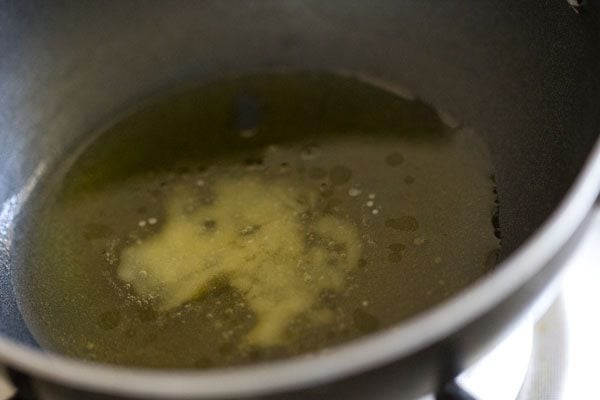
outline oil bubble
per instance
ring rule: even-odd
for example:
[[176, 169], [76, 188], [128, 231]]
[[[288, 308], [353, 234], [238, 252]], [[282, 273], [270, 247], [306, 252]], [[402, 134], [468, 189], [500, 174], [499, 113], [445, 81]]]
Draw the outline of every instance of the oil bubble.
[[362, 190], [360, 188], [356, 187], [351, 187], [348, 191], [349, 196], [354, 197], [359, 196], [362, 192]]

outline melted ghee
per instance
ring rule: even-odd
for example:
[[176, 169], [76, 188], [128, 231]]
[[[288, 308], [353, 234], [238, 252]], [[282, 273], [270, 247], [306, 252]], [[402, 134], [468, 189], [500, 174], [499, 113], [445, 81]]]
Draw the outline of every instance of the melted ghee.
[[161, 368], [204, 368], [230, 366], [313, 353], [390, 326], [445, 300], [489, 271], [495, 263], [498, 248], [497, 205], [492, 166], [482, 138], [465, 129], [445, 125], [434, 109], [419, 100], [403, 98], [350, 77], [316, 73], [284, 73], [248, 76], [215, 82], [150, 103], [123, 117], [97, 135], [94, 141], [60, 161], [32, 197], [14, 244], [17, 295], [24, 318], [41, 346], [67, 355], [106, 363]]

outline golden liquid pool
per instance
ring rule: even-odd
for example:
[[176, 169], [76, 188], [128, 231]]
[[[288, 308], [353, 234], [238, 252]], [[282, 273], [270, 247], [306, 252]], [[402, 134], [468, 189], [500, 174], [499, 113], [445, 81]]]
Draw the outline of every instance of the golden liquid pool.
[[31, 331], [43, 347], [73, 356], [102, 362], [150, 367], [195, 368], [236, 365], [314, 352], [387, 327], [446, 299], [489, 271], [495, 262], [499, 244], [497, 228], [493, 223], [497, 207], [492, 167], [482, 140], [468, 130], [446, 126], [433, 108], [417, 100], [405, 99], [352, 78], [326, 74], [288, 73], [250, 76], [212, 83], [153, 103], [120, 119], [74, 156], [57, 166], [30, 206], [27, 220], [23, 224], [28, 240], [20, 246], [21, 262], [17, 284], [20, 307]]

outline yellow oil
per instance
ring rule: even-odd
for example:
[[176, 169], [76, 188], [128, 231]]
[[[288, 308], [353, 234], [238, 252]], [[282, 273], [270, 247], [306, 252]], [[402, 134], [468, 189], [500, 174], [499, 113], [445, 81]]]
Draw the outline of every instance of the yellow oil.
[[30, 218], [23, 222], [29, 240], [20, 246], [22, 261], [17, 279], [19, 303], [30, 329], [42, 346], [75, 357], [116, 364], [170, 368], [203, 368], [238, 365], [315, 352], [393, 325], [442, 301], [484, 275], [493, 266], [500, 243], [494, 222], [497, 206], [492, 167], [482, 138], [467, 130], [446, 126], [435, 110], [421, 101], [406, 99], [353, 78], [320, 73], [287, 73], [250, 76], [215, 82], [153, 102], [118, 120], [91, 144], [57, 166], [30, 206]]

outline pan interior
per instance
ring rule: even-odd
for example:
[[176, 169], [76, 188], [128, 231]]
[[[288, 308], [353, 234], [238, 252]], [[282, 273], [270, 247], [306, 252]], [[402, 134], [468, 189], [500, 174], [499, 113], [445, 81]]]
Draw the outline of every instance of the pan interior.
[[597, 137], [600, 115], [596, 110], [600, 100], [598, 29], [598, 6], [591, 2], [578, 14], [565, 2], [530, 1], [519, 4], [475, 1], [435, 3], [385, 0], [375, 2], [353, 1], [248, 1], [230, 8], [215, 0], [185, 3], [174, 7], [161, 2], [140, 7], [134, 2], [115, 2], [111, 4], [10, 2], [0, 4], [0, 173], [0, 320], [0, 335], [22, 343], [37, 346], [22, 318], [14, 295], [19, 262], [12, 262], [12, 223], [36, 177], [85, 141], [86, 135], [126, 108], [157, 91], [191, 80], [209, 81], [221, 76], [286, 67], [308, 70], [334, 70], [355, 71], [404, 86], [440, 109], [453, 114], [483, 137], [491, 152], [502, 209], [499, 217], [503, 232], [501, 258], [506, 258], [540, 227], [560, 202], [581, 169]]
[[494, 175], [488, 151], [480, 137], [417, 99], [402, 97], [353, 77], [323, 73], [284, 72], [249, 76], [218, 81], [160, 99], [127, 114], [54, 168], [33, 194], [21, 222], [15, 255], [19, 304], [32, 333], [43, 347], [77, 357], [103, 362], [146, 367], [197, 368], [230, 366], [314, 352], [390, 326], [437, 304], [491, 270], [499, 254], [499, 232]]

